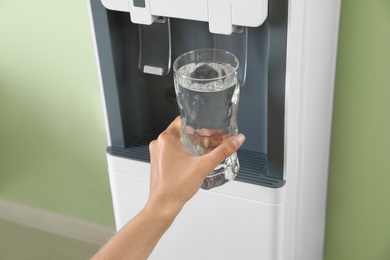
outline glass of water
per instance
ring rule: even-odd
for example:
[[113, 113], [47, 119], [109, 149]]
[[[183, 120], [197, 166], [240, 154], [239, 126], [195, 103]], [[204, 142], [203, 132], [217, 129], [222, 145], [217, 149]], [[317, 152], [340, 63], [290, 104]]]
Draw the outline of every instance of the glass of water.
[[[200, 49], [191, 51], [180, 56], [176, 60], [173, 65], [174, 73], [175, 90], [178, 104], [181, 116], [181, 136], [184, 144], [189, 151], [196, 155], [202, 155], [211, 151], [230, 136], [238, 134], [237, 116], [237, 112], [239, 100], [240, 88], [237, 76], [237, 70], [239, 66], [239, 61], [234, 55], [226, 51], [217, 49]], [[204, 189], [209, 189], [220, 186], [234, 179], [239, 170], [239, 161], [236, 153], [235, 153], [223, 161], [206, 177], [201, 187]]]

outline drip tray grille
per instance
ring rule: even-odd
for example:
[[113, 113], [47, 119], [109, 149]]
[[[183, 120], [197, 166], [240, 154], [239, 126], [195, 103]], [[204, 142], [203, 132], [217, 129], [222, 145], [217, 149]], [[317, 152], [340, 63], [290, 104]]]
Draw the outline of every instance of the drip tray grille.
[[[234, 180], [259, 185], [274, 188], [282, 187], [286, 181], [266, 176], [267, 170], [267, 154], [242, 149], [237, 152], [240, 164], [240, 169], [238, 174]], [[126, 148], [108, 147], [107, 152], [112, 155], [146, 162], [150, 162], [149, 148], [149, 144], [152, 140], [156, 139], [158, 135], [154, 134], [143, 134], [136, 137], [130, 145]]]

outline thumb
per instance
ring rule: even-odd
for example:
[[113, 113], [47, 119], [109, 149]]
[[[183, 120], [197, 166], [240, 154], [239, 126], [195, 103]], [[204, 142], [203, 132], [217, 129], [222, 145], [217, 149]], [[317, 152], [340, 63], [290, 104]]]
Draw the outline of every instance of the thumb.
[[229, 138], [223, 142], [213, 150], [209, 153], [204, 156], [208, 157], [208, 160], [214, 164], [214, 166], [218, 165], [221, 161], [225, 160], [226, 158], [230, 156], [239, 149], [245, 140], [245, 136], [243, 134], [239, 134]]

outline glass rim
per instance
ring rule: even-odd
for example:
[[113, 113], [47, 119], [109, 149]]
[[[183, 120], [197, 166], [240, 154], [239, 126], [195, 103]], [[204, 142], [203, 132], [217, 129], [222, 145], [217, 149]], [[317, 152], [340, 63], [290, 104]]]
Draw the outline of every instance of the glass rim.
[[[226, 78], [237, 72], [237, 71], [239, 67], [239, 61], [237, 57], [232, 53], [222, 49], [210, 48], [200, 48], [202, 49], [197, 49], [186, 52], [177, 57], [175, 61], [174, 60], [173, 68], [174, 74], [178, 75], [179, 77], [187, 80], [200, 81], [200, 82], [205, 81], [212, 81], [219, 80], [225, 78]], [[178, 73], [177, 74], [177, 70], [184, 66], [184, 65], [179, 68], [176, 68], [177, 66], [178, 61], [185, 56], [188, 56], [194, 53], [200, 51], [206, 51], [219, 52], [227, 54], [233, 57], [235, 62], [236, 62], [236, 66], [232, 66], [230, 63], [215, 61], [214, 59], [215, 62], [222, 63], [230, 65], [233, 69], [231, 72], [225, 75], [216, 77], [215, 78], [203, 79], [194, 78], [189, 76], [185, 76]], [[210, 59], [209, 61], [214, 61]], [[185, 64], [186, 65], [190, 63]]]

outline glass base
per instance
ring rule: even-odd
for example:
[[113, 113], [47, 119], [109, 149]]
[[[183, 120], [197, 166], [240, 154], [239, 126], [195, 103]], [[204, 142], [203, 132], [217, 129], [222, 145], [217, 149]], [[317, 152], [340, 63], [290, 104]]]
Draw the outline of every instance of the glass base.
[[201, 186], [202, 189], [208, 190], [213, 188], [218, 187], [232, 180], [237, 176], [239, 169], [239, 161], [236, 153], [235, 153], [229, 157], [223, 162], [216, 167], [213, 172], [208, 175], [203, 182]]

